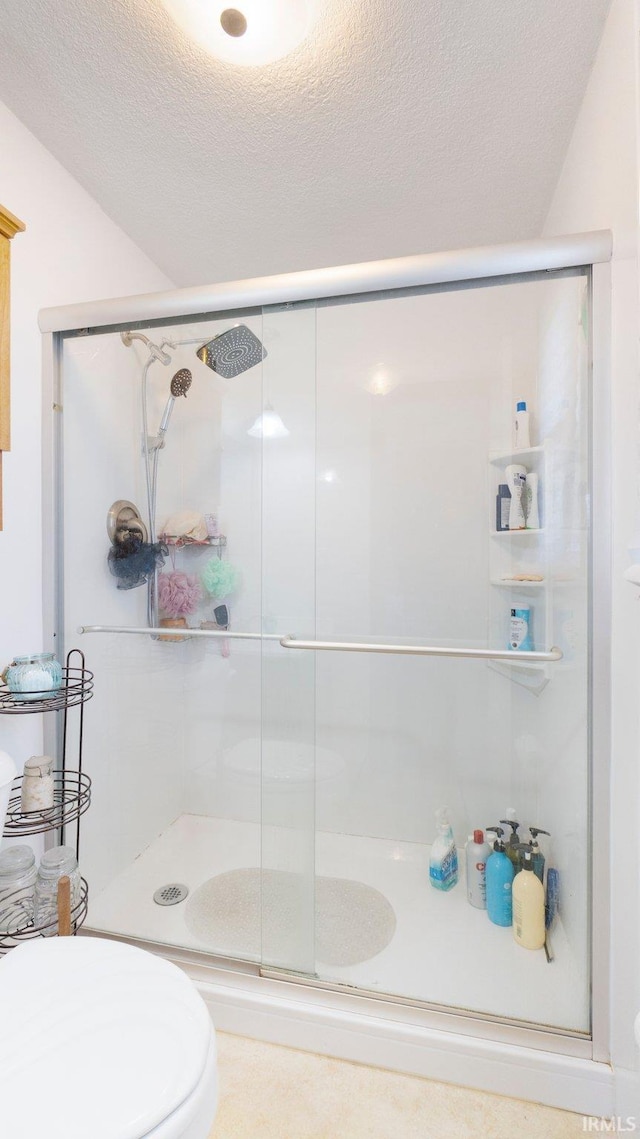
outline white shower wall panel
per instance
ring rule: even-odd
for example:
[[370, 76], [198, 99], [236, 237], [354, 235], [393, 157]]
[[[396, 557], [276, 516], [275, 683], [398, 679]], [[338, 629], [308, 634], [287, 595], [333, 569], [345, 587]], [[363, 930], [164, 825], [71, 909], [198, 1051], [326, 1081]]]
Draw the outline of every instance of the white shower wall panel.
[[95, 696], [87, 708], [85, 767], [93, 782], [92, 826], [85, 828], [83, 839], [83, 867], [97, 890], [144, 849], [179, 813], [183, 785], [182, 698], [182, 673], [162, 648], [147, 638], [107, 636], [78, 637], [78, 626], [87, 624], [138, 625], [146, 622], [146, 595], [143, 589], [119, 590], [108, 568], [107, 510], [116, 499], [129, 499], [143, 507], [145, 496], [141, 456], [140, 363], [134, 351], [125, 349], [119, 336], [105, 335], [64, 341], [63, 469], [65, 489], [64, 608], [65, 650], [77, 645], [86, 653], [87, 665], [96, 675]]
[[[468, 646], [486, 644], [489, 619], [489, 531], [493, 518], [487, 483], [488, 451], [510, 439], [514, 391], [535, 404], [535, 319], [520, 290], [478, 290], [318, 309], [318, 434], [317, 593], [318, 635], [327, 639], [395, 640]], [[510, 682], [475, 661], [451, 661], [334, 654], [317, 658], [317, 740], [341, 756], [345, 772], [342, 786], [318, 783], [318, 825], [323, 829], [424, 843], [432, 838], [435, 809], [448, 803], [461, 842], [472, 824], [486, 826], [504, 812], [512, 780]]]

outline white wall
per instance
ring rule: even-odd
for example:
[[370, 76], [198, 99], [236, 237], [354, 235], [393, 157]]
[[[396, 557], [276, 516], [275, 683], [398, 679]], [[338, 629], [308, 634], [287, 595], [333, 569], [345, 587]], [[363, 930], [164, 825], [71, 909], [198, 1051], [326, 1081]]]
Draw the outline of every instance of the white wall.
[[[638, 16], [635, 0], [614, 0], [593, 71], [545, 226], [545, 233], [552, 234], [608, 227], [615, 233], [612, 278], [613, 558], [613, 709], [611, 805], [612, 837], [611, 899], [612, 913], [611, 949], [612, 955], [611, 986], [612, 1014], [611, 1053], [614, 1066], [619, 1072], [619, 1112], [640, 1117], [640, 1089], [637, 1078], [637, 1056], [632, 1033], [633, 1018], [640, 1007], [640, 940], [639, 869], [640, 783], [638, 776], [640, 753], [639, 692], [640, 678], [640, 610], [637, 591], [621, 578], [629, 562], [628, 547], [640, 529], [638, 445], [638, 277], [637, 246], [638, 209], [637, 58]], [[596, 857], [606, 858], [607, 851], [596, 852]]]
[[[171, 283], [102, 211], [95, 202], [6, 108], [0, 104], [0, 202], [26, 222], [27, 230], [12, 242], [11, 334], [12, 340], [12, 451], [4, 456], [4, 530], [0, 535], [0, 661], [3, 666], [14, 655], [42, 648], [41, 559], [41, 441], [40, 436], [41, 340], [37, 324], [39, 307], [113, 295], [171, 287]], [[0, 722], [0, 746], [14, 755], [19, 764], [40, 746], [41, 717], [1, 717]]]

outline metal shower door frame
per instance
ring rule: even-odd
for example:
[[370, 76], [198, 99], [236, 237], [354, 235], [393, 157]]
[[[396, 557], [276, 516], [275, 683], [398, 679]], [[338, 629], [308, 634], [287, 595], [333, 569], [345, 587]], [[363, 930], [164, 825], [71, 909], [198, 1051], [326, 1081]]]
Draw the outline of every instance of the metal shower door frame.
[[[555, 1052], [609, 1062], [609, 991], [610, 969], [609, 898], [609, 859], [594, 858], [594, 852], [609, 849], [609, 821], [611, 742], [610, 646], [611, 599], [610, 291], [611, 233], [601, 232], [390, 260], [279, 276], [42, 310], [39, 321], [43, 337], [43, 647], [59, 654], [64, 651], [63, 545], [64, 511], [62, 479], [62, 343], [65, 333], [119, 330], [165, 324], [169, 320], [192, 319], [245, 308], [327, 299], [359, 300], [384, 293], [444, 285], [463, 288], [503, 281], [509, 277], [583, 267], [591, 278], [591, 348], [590, 371], [592, 402], [591, 650], [590, 661], [592, 735], [590, 749], [592, 949], [592, 1032], [590, 1041], [557, 1031], [499, 1023], [478, 1015], [466, 1017], [471, 1032], [482, 1031], [486, 1039], [538, 1046], [544, 1037]], [[458, 1011], [433, 1010], [436, 1025], [446, 1019], [455, 1033], [463, 1030], [464, 1019]], [[60, 748], [60, 727], [49, 718], [45, 725], [45, 750]], [[429, 1016], [429, 1006], [385, 996], [386, 1008], [414, 1003]], [[362, 1002], [370, 1001], [374, 994], [363, 993]]]

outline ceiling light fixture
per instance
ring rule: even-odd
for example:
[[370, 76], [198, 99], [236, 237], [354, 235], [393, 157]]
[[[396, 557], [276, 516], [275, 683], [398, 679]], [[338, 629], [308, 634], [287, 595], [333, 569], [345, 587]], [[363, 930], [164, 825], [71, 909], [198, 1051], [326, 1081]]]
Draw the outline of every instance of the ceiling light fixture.
[[236, 0], [237, 6], [230, 6], [229, 0], [162, 0], [166, 9], [188, 35], [213, 55], [227, 62], [245, 66], [258, 66], [270, 63], [287, 55], [302, 43], [311, 27], [317, 0]]

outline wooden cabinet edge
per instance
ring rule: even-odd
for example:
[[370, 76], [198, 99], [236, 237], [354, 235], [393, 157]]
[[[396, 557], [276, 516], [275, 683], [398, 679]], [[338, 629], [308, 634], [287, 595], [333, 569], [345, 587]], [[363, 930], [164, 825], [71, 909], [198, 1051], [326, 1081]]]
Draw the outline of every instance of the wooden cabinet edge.
[[0, 235], [10, 239], [17, 233], [25, 230], [25, 224], [19, 219], [4, 207], [0, 205]]

